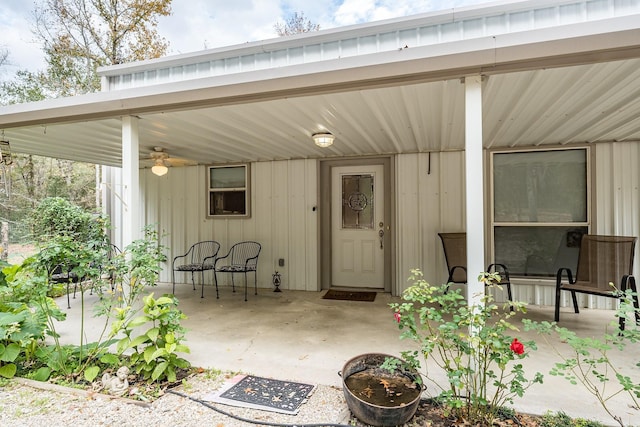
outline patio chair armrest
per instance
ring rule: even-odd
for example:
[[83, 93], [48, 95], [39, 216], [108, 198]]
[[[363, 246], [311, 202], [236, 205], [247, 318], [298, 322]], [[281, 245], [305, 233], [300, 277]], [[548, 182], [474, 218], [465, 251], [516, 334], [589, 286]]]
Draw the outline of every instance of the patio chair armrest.
[[217, 260], [217, 255], [210, 255], [212, 256], [207, 256], [203, 258], [202, 263], [202, 265], [208, 264], [207, 263], [208, 260], [212, 260], [212, 263], [214, 267]]
[[180, 258], [184, 258], [188, 255], [186, 254], [184, 255], [179, 255], [173, 258], [172, 265], [172, 269], [175, 265], [177, 260], [182, 259]]
[[467, 271], [466, 267], [458, 265], [454, 265], [456, 266], [452, 266], [448, 273], [449, 275], [448, 280], [447, 278], [448, 283], [458, 283], [453, 280], [456, 271], [461, 269], [464, 273], [464, 277], [467, 277]]
[[567, 272], [566, 273], [568, 279], [568, 282], [571, 284], [575, 283], [574, 281], [572, 272], [570, 268], [563, 267], [563, 268], [558, 269], [556, 276], [556, 286], [558, 289], [561, 285], [563, 276], [563, 272]]
[[245, 267], [247, 265], [249, 265], [250, 261], [255, 260], [257, 260], [259, 255], [256, 255], [256, 256], [248, 258], [245, 263]]
[[500, 278], [500, 284], [510, 284], [510, 277], [508, 268], [505, 264], [499, 263], [491, 263], [487, 268], [488, 273], [494, 272], [499, 274]]
[[214, 268], [217, 267], [219, 261], [224, 260], [228, 258], [229, 258], [230, 254], [227, 254], [227, 255], [220, 257], [216, 257], [214, 263]]
[[636, 283], [635, 276], [630, 274], [623, 276], [620, 282], [620, 291], [625, 292], [629, 288], [632, 292], [637, 293]]
[[185, 258], [189, 256], [193, 250], [193, 246], [191, 246], [187, 252], [181, 255], [178, 255], [173, 258], [172, 264], [172, 268], [174, 267], [177, 260], [183, 258]]

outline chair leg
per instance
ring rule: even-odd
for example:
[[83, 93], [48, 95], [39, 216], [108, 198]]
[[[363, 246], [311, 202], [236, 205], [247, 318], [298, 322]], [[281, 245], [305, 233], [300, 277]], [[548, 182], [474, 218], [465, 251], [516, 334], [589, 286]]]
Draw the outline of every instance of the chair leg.
[[234, 279], [235, 273], [231, 272], [232, 284], [232, 289], [235, 294], [235, 284]]
[[192, 278], [193, 291], [194, 290], [196, 290], [196, 287], [194, 277], [194, 271], [191, 272]]
[[[622, 280], [621, 287], [621, 289], [620, 289], [623, 294], [619, 299], [619, 302], [622, 303], [624, 298], [624, 295], [626, 293], [627, 285], [627, 276], [624, 276]], [[619, 328], [620, 334], [625, 328], [625, 317], [624, 315], [619, 317]]]
[[257, 295], [257, 270], [255, 270], [254, 273], [254, 283], [255, 295]]
[[[215, 280], [216, 296], [217, 299], [219, 299], [219, 294], [217, 280]], [[214, 275], [214, 280], [215, 278], [215, 270], [213, 271]]]
[[172, 270], [172, 294], [175, 295], [175, 270]]
[[579, 310], [577, 301], [576, 292], [572, 291], [571, 290], [572, 299], [575, 313], [579, 313]]
[[244, 275], [244, 283], [245, 303], [247, 300], [247, 273], [245, 270]]
[[204, 298], [204, 282], [205, 284], [204, 277], [204, 270], [205, 269], [201, 270], [201, 298]]
[[70, 283], [68, 280], [66, 286], [67, 291], [67, 295], [68, 307], [66, 308], [70, 309]]
[[561, 290], [560, 286], [556, 286], [555, 301], [555, 305], [554, 320], [555, 322], [559, 322], [560, 308], [560, 298]]
[[213, 272], [214, 276], [214, 281], [216, 289], [216, 296], [218, 300], [219, 298], [218, 286], [217, 275], [216, 270], [214, 268]]
[[[509, 302], [512, 303], [513, 301], [512, 291], [510, 282], [507, 282], [506, 285], [508, 297]], [[513, 304], [510, 304], [510, 311], [512, 311], [513, 313], [514, 309]]]
[[633, 293], [633, 302], [635, 310], [634, 311], [635, 317], [635, 321], [637, 326], [640, 326], [640, 304], [639, 297], [637, 293], [637, 289], [635, 279], [636, 278], [632, 276], [630, 277], [629, 278], [629, 286], [631, 289]]
[[[627, 291], [625, 290], [630, 289], [632, 293], [632, 302], [634, 310], [634, 314], [635, 322], [636, 326], [640, 325], [640, 303], [637, 291], [635, 280], [634, 276], [625, 276], [622, 281], [621, 290], [624, 294]], [[625, 317], [621, 316], [619, 319], [619, 330], [624, 332], [625, 326]], [[622, 298], [620, 300], [622, 303]]]

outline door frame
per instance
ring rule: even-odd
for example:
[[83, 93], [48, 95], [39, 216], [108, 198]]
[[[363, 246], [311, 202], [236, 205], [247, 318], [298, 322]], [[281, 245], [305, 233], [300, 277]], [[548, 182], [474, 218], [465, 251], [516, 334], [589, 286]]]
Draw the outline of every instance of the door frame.
[[319, 271], [321, 290], [331, 289], [331, 270], [332, 239], [331, 230], [331, 172], [333, 167], [380, 165], [384, 166], [384, 189], [385, 199], [384, 216], [388, 229], [385, 230], [384, 277], [384, 292], [390, 292], [396, 287], [392, 280], [395, 276], [395, 259], [396, 253], [395, 234], [395, 214], [394, 171], [394, 164], [391, 156], [371, 157], [345, 158], [320, 161], [319, 194], [319, 249], [320, 258]]

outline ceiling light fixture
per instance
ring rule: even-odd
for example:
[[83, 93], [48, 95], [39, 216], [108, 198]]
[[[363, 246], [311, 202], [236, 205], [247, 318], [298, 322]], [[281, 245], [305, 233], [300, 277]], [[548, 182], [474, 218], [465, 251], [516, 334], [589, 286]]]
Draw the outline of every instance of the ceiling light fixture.
[[158, 176], [162, 176], [166, 174], [168, 172], [168, 168], [164, 163], [163, 159], [158, 159], [155, 161], [155, 165], [151, 168], [152, 173]]
[[335, 136], [330, 133], [326, 132], [322, 132], [324, 133], [316, 133], [312, 135], [312, 137], [316, 145], [320, 147], [325, 148], [330, 146], [334, 143]]

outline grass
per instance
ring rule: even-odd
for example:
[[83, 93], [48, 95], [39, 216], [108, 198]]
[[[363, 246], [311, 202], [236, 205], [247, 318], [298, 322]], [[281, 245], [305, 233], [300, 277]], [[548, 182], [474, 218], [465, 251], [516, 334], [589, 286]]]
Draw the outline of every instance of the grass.
[[561, 411], [555, 413], [549, 412], [542, 416], [540, 427], [606, 427], [601, 423], [596, 421], [577, 418], [573, 419], [563, 412]]

